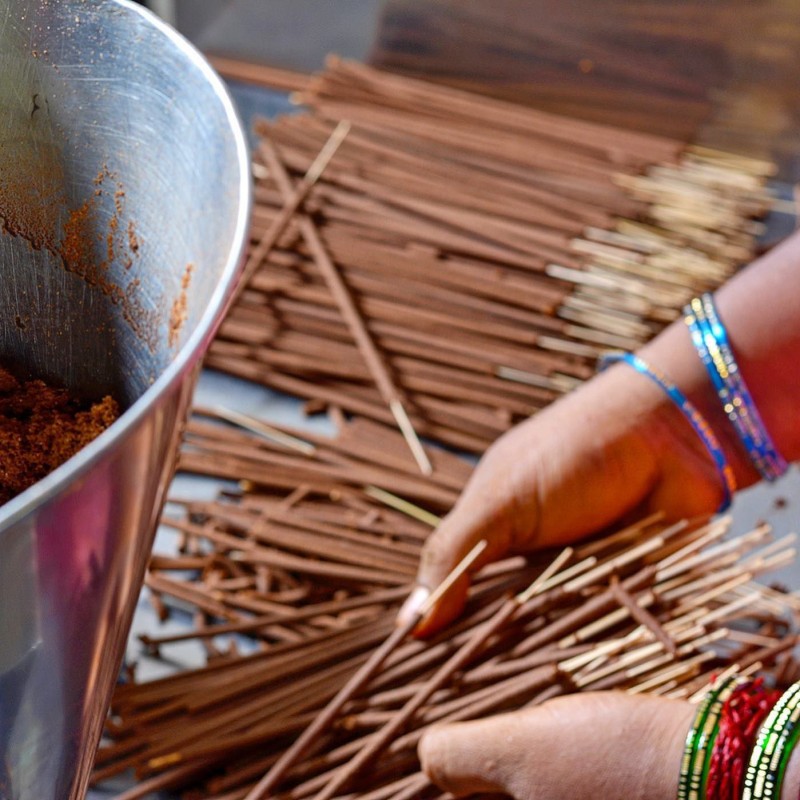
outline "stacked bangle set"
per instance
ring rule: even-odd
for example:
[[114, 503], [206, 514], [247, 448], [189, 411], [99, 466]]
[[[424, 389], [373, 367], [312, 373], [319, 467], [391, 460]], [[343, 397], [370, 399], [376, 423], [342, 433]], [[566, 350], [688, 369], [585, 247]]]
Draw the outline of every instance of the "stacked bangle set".
[[743, 800], [776, 800], [780, 798], [781, 786], [790, 755], [800, 732], [800, 684], [794, 684], [784, 694], [771, 711], [760, 731], [748, 764], [744, 787]]
[[[677, 800], [779, 800], [782, 784], [789, 758], [800, 734], [800, 684], [795, 684], [782, 694], [765, 689], [762, 682], [729, 677], [713, 685], [700, 705], [684, 746]], [[735, 360], [728, 336], [709, 293], [691, 301], [684, 309], [684, 317], [694, 345], [727, 416], [752, 462], [763, 478], [772, 481], [784, 474], [788, 466], [775, 447], [765, 427]], [[695, 419], [690, 419], [724, 478], [725, 498], [729, 499], [733, 489], [729, 481], [731, 472], [707, 423], [705, 433]]]
[[[764, 479], [773, 481], [785, 473], [789, 466], [776, 449], [755, 405], [734, 357], [727, 332], [717, 312], [711, 294], [705, 294], [692, 300], [684, 309], [684, 317], [694, 345], [721, 402], [724, 410], [752, 462]], [[733, 474], [718, 440], [710, 426], [700, 413], [670, 380], [650, 366], [638, 356], [628, 353], [613, 353], [602, 357], [600, 367], [622, 360], [660, 386], [682, 412], [703, 442], [718, 470], [724, 493], [720, 510], [726, 509], [736, 488]]]
[[800, 733], [800, 684], [795, 684], [782, 694], [766, 688], [761, 680], [728, 677], [714, 684], [699, 705], [692, 727], [687, 736], [681, 763], [677, 799], [685, 800], [778, 800], [790, 755]]
[[711, 294], [707, 294], [695, 299], [684, 308], [684, 317], [696, 349], [707, 371], [725, 411], [757, 469], [765, 480], [772, 481], [784, 474], [789, 467], [774, 446], [742, 377], [730, 346], [726, 330], [718, 316]]

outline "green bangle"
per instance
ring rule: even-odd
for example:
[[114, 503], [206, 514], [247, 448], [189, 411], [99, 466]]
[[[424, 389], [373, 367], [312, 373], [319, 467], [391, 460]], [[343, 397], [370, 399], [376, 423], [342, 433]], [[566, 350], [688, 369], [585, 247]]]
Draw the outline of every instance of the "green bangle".
[[712, 751], [719, 731], [719, 720], [724, 705], [733, 693], [737, 687], [747, 682], [745, 678], [736, 677], [726, 680], [719, 689], [708, 709], [708, 713], [696, 739], [694, 761], [690, 777], [688, 793], [688, 800], [704, 800], [706, 796], [706, 788]]
[[733, 691], [744, 679], [730, 676], [711, 688], [700, 704], [685, 742], [681, 765], [677, 796], [677, 800], [701, 800], [704, 796], [710, 752], [717, 734], [719, 718], [723, 705]]
[[745, 777], [742, 800], [775, 800], [779, 797], [786, 768], [792, 751], [800, 735], [800, 683], [796, 683], [787, 690], [769, 714], [760, 728], [756, 743], [750, 757]]

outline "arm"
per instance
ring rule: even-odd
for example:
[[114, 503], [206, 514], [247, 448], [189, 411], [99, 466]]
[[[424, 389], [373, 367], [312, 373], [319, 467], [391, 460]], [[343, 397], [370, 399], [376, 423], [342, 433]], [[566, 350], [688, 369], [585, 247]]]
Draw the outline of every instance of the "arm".
[[[800, 415], [797, 410], [800, 399], [800, 232], [796, 234], [738, 274], [714, 295], [721, 319], [726, 326], [737, 361], [765, 424], [780, 452], [791, 462], [800, 458]], [[643, 356], [662, 369], [683, 389], [718, 434], [736, 474], [738, 485], [744, 487], [756, 482], [759, 476], [750, 463], [723, 411], [691, 342], [683, 322], [679, 320], [641, 350]]]
[[[629, 514], [663, 509], [673, 519], [715, 511], [723, 494], [713, 463], [691, 427], [660, 389], [625, 365], [616, 365], [503, 436], [485, 455], [455, 508], [431, 536], [423, 552], [414, 602], [422, 602], [424, 590], [438, 584], [480, 538], [490, 542], [482, 563], [540, 547], [558, 545], [598, 531]], [[716, 296], [719, 313], [728, 331], [738, 362], [774, 443], [788, 461], [800, 458], [800, 413], [796, 410], [800, 393], [800, 233], [737, 275]], [[682, 321], [677, 321], [640, 351], [646, 360], [668, 375], [700, 410], [717, 433], [741, 488], [755, 482], [758, 478], [724, 413]], [[467, 589], [465, 580], [425, 619], [419, 633], [426, 634], [444, 625], [460, 611]]]
[[[599, 797], [632, 800], [672, 800], [676, 798], [682, 751], [697, 708], [688, 702], [610, 692], [563, 697], [538, 707], [483, 720], [436, 727], [423, 736], [418, 750], [424, 771], [438, 786], [458, 797], [478, 793], [500, 793], [518, 800], [594, 800]], [[781, 793], [781, 800], [796, 800], [800, 783], [800, 746], [791, 755]]]

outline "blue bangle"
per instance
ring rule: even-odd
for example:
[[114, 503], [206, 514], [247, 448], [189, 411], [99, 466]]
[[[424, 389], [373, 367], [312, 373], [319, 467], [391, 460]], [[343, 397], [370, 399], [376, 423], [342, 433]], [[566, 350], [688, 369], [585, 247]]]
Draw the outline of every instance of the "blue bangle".
[[684, 308], [684, 317], [696, 349], [723, 406], [724, 411], [737, 433], [751, 460], [763, 478], [772, 482], [788, 470], [788, 464], [777, 451], [756, 407], [735, 360], [726, 330], [718, 315], [711, 294], [705, 294], [700, 298], [695, 298]]
[[719, 473], [724, 494], [723, 499], [718, 511], [724, 511], [730, 506], [732, 495], [736, 489], [735, 478], [718, 440], [708, 423], [674, 383], [651, 367], [641, 358], [631, 353], [608, 353], [601, 357], [599, 364], [601, 370], [613, 363], [623, 361], [658, 385], [678, 407], [692, 426], [707, 449]]

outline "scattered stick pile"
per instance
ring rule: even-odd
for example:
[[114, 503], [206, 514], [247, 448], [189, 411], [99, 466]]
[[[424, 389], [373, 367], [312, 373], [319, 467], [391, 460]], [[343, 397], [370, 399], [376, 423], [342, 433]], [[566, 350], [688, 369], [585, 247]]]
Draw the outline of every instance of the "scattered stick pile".
[[[771, 165], [707, 150], [687, 150], [676, 141], [568, 119], [381, 72], [354, 63], [335, 61], [297, 97], [310, 111], [259, 125], [265, 143], [256, 157], [256, 201], [252, 233], [256, 246], [285, 207], [280, 171], [303, 174], [340, 120], [349, 120], [351, 130], [287, 233], [265, 254], [211, 349], [209, 366], [309, 399], [313, 411], [328, 404], [387, 423], [392, 414], [324, 276], [325, 254], [334, 263], [357, 306], [419, 434], [478, 454], [504, 431], [592, 375], [597, 354], [604, 348], [635, 349], [673, 319], [692, 295], [715, 287], [753, 255], [757, 218], [770, 205], [764, 184]], [[309, 218], [320, 243], [309, 245]]]
[[[190, 423], [182, 460], [184, 469], [243, 481], [213, 502], [180, 502], [184, 513], [164, 521], [182, 534], [180, 553], [154, 556], [147, 582], [164, 614], [177, 607], [195, 612], [196, 627], [181, 634], [145, 637], [144, 645], [154, 651], [193, 637], [208, 643], [210, 659], [206, 667], [148, 683], [122, 685], [117, 690], [96, 767], [97, 781], [134, 767], [141, 784], [121, 796], [133, 800], [161, 788], [186, 789], [185, 797], [226, 800], [272, 796], [292, 799], [340, 796], [377, 799], [435, 793], [420, 773], [414, 749], [423, 731], [436, 721], [466, 719], [536, 703], [565, 692], [611, 687], [687, 698], [708, 682], [712, 673], [734, 662], [745, 671], [781, 664], [784, 679], [795, 674], [789, 654], [795, 642], [784, 615], [796, 600], [752, 583], [754, 576], [793, 557], [788, 540], [770, 544], [766, 527], [724, 542], [728, 520], [664, 525], [656, 515], [607, 538], [561, 553], [558, 569], [541, 578], [551, 554], [530, 562], [517, 557], [485, 568], [474, 583], [466, 613], [456, 625], [429, 643], [397, 637], [363, 686], [359, 686], [267, 794], [247, 794], [391, 633], [394, 616], [412, 581], [420, 548], [436, 516], [385, 491], [390, 485], [437, 512], [446, 509], [469, 473], [456, 457], [436, 452], [434, 478], [420, 477], [399, 433], [364, 420], [346, 424], [337, 439], [275, 439], [220, 424], [210, 411]], [[223, 646], [245, 633], [261, 645], [246, 656]]]
[[299, 83], [308, 112], [261, 125], [252, 249], [245, 283], [209, 354], [208, 365], [307, 399], [309, 413], [327, 410], [339, 421], [337, 438], [300, 436], [221, 409], [198, 409], [187, 427], [180, 468], [232, 483], [211, 503], [174, 499], [164, 523], [179, 532], [179, 552], [154, 555], [146, 583], [161, 615], [190, 611], [196, 625], [180, 633], [142, 637], [152, 654], [192, 638], [205, 643], [208, 666], [155, 681], [118, 687], [96, 765], [96, 782], [132, 769], [141, 782], [119, 799], [134, 800], [166, 788], [198, 800], [406, 799], [439, 795], [420, 773], [415, 748], [425, 728], [438, 721], [467, 719], [538, 703], [561, 693], [611, 688], [689, 698], [731, 663], [746, 671], [776, 669], [779, 682], [796, 678], [794, 630], [786, 611], [800, 612], [796, 598], [753, 583], [755, 576], [792, 558], [789, 540], [770, 543], [766, 528], [726, 541], [727, 521], [694, 521], [668, 526], [656, 515], [605, 539], [530, 560], [510, 559], [481, 570], [459, 623], [425, 644], [394, 627], [395, 612], [411, 588], [422, 544], [439, 517], [451, 508], [471, 473], [468, 464], [446, 451], [418, 446], [417, 434], [478, 454], [503, 431], [589, 377], [601, 348], [635, 348], [673, 319], [689, 296], [717, 285], [753, 254], [756, 217], [767, 208], [764, 164], [711, 151], [685, 150], [677, 142], [554, 116], [336, 61], [322, 77]]

